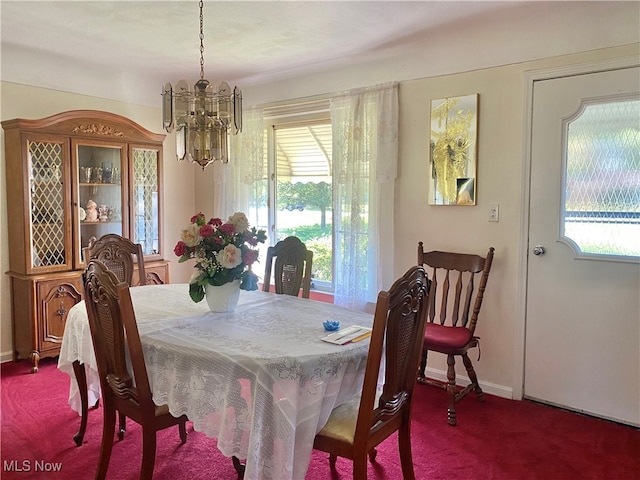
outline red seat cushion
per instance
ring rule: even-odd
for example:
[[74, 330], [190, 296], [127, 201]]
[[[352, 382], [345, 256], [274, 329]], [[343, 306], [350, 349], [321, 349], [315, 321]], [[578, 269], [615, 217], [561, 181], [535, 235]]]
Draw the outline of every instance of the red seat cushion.
[[446, 351], [459, 349], [465, 346], [472, 338], [470, 330], [465, 327], [459, 327], [445, 326], [434, 323], [427, 323], [425, 334], [425, 339], [424, 348], [431, 350]]

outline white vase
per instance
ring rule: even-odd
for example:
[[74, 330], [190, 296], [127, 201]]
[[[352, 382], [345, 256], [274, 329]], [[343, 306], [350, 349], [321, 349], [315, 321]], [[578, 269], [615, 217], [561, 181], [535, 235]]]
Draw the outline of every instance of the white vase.
[[209, 308], [213, 312], [226, 312], [233, 311], [237, 305], [239, 299], [240, 289], [240, 280], [236, 280], [220, 286], [205, 285], [205, 295]]

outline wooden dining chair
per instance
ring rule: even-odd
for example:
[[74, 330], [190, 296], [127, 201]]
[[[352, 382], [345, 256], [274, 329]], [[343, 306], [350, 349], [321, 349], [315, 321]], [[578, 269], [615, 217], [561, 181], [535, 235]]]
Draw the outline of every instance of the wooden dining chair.
[[280, 241], [274, 246], [270, 246], [267, 251], [265, 274], [263, 284], [263, 291], [270, 292], [272, 267], [274, 273], [275, 293], [298, 296], [302, 286], [302, 297], [308, 299], [310, 294], [311, 274], [313, 259], [313, 252], [307, 249], [304, 243], [294, 236], [290, 236]]
[[92, 239], [87, 247], [83, 249], [84, 261], [88, 262], [92, 259], [97, 259], [103, 262], [116, 276], [120, 282], [126, 282], [129, 286], [133, 286], [133, 279], [135, 266], [137, 266], [139, 280], [136, 285], [146, 285], [147, 279], [145, 269], [143, 252], [141, 244], [133, 242], [129, 239], [116, 234], [107, 234], [97, 239]]
[[[484, 401], [484, 396], [471, 360], [468, 355], [468, 350], [479, 346], [479, 337], [475, 335], [479, 315], [494, 255], [494, 248], [490, 247], [485, 258], [479, 255], [438, 251], [424, 252], [423, 243], [418, 243], [418, 264], [426, 267], [432, 281], [428, 319], [424, 339], [423, 352], [418, 374], [418, 383], [439, 386], [447, 390], [449, 399], [448, 414], [448, 423], [454, 427], [457, 423], [455, 404], [473, 389], [479, 400]], [[426, 378], [427, 351], [438, 352], [447, 355], [447, 383]], [[461, 390], [456, 385], [455, 356], [461, 356], [471, 383]]]
[[[84, 258], [86, 263], [93, 259], [97, 259], [104, 263], [116, 276], [120, 282], [126, 282], [129, 286], [133, 286], [134, 268], [137, 264], [139, 280], [136, 285], [146, 285], [147, 279], [145, 271], [143, 251], [141, 244], [133, 242], [129, 239], [116, 234], [106, 234], [98, 239], [92, 238], [88, 246], [83, 249]], [[118, 438], [122, 440], [126, 432], [126, 417], [120, 412], [119, 419]], [[74, 440], [79, 446], [83, 439], [86, 428], [86, 415], [81, 421], [80, 431], [75, 435]]]
[[[103, 433], [96, 480], [103, 480], [106, 476], [112, 450], [116, 415], [117, 410], [142, 426], [143, 452], [140, 480], [152, 479], [154, 469], [156, 449], [156, 431], [178, 424], [181, 443], [186, 443], [186, 415], [176, 418], [170, 414], [167, 405], [157, 406], [153, 403], [146, 367], [128, 284], [124, 282], [119, 282], [115, 274], [100, 260], [90, 260], [86, 270], [85, 291], [85, 300], [91, 334], [100, 380], [103, 402]], [[127, 360], [127, 353], [130, 360], [130, 367]]]
[[[377, 300], [363, 386], [361, 395], [353, 400], [334, 409], [325, 425], [315, 438], [313, 448], [330, 453], [330, 466], [333, 470], [338, 456], [353, 460], [353, 480], [365, 480], [367, 476], [367, 456], [373, 461], [376, 456], [376, 446], [397, 431], [402, 472], [405, 480], [415, 479], [414, 475], [410, 439], [410, 426], [413, 392], [416, 381], [415, 371], [419, 361], [427, 313], [430, 282], [421, 265], [410, 268], [389, 290], [380, 292]], [[381, 392], [377, 393], [379, 374], [383, 351], [385, 360], [384, 383]]]

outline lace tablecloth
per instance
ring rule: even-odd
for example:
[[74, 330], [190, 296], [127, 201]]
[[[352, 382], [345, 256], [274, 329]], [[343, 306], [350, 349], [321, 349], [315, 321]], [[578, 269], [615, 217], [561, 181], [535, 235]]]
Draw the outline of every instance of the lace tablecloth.
[[[324, 426], [332, 409], [350, 399], [361, 391], [369, 340], [340, 346], [319, 340], [325, 334], [322, 322], [329, 319], [340, 321], [342, 327], [353, 325], [372, 326], [372, 315], [316, 301], [258, 291], [241, 291], [238, 307], [231, 313], [210, 313], [205, 301], [196, 304], [191, 301], [186, 283], [135, 287], [131, 292], [155, 404], [167, 404], [174, 417], [186, 414], [196, 430], [218, 440], [217, 446], [224, 455], [246, 459], [245, 479], [303, 480], [309, 463], [315, 434]], [[69, 402], [73, 410], [80, 411], [80, 400], [72, 365], [76, 359], [85, 364], [89, 393], [89, 405], [94, 404], [101, 394], [84, 301], [71, 308], [67, 319], [58, 366], [72, 377]]]

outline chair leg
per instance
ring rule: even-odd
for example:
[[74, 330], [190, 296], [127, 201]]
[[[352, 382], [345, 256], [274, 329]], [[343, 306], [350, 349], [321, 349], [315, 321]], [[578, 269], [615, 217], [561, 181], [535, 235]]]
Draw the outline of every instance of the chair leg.
[[484, 401], [485, 399], [483, 391], [479, 385], [476, 373], [472, 364], [471, 360], [466, 353], [462, 355], [463, 362], [467, 371], [467, 373], [472, 383], [475, 392], [477, 397], [480, 401]]
[[103, 430], [99, 461], [96, 476], [96, 480], [105, 480], [112, 450], [115, 425], [115, 419], [116, 415], [114, 410], [105, 402], [103, 409]]
[[154, 468], [156, 451], [156, 431], [151, 428], [143, 428], [143, 446], [142, 465], [141, 469], [140, 480], [151, 480], [153, 476], [153, 472]]
[[424, 349], [422, 353], [421, 360], [418, 370], [418, 377], [417, 379], [418, 383], [422, 384], [426, 384], [427, 383], [426, 372], [427, 358], [428, 350]]
[[371, 449], [368, 454], [369, 455], [369, 459], [372, 463], [375, 462], [377, 455], [377, 450], [375, 447]]
[[126, 416], [123, 414], [119, 412], [119, 425], [118, 436], [119, 440], [123, 440], [124, 437], [126, 432]]
[[448, 424], [454, 427], [457, 423], [455, 405], [455, 399], [457, 390], [455, 378], [455, 359], [454, 355], [447, 355], [447, 391], [449, 399], [448, 418]]
[[187, 439], [186, 422], [186, 420], [183, 420], [183, 421], [179, 423], [179, 435], [181, 440], [181, 444], [185, 444]]
[[353, 462], [353, 480], [367, 480], [367, 469], [368, 465], [367, 460], [367, 454], [365, 453], [361, 455], [355, 455]]
[[86, 374], [83, 363], [81, 365], [77, 359], [72, 364], [81, 400], [81, 421], [79, 430], [73, 437], [75, 444], [78, 446], [82, 445], [84, 436], [86, 430], [88, 414], [88, 397], [86, 377]]
[[410, 435], [410, 423], [407, 421], [402, 424], [398, 432], [398, 436], [399, 448], [403, 478], [405, 480], [414, 480], [415, 476], [413, 466]]
[[338, 456], [334, 454], [330, 454], [329, 459], [330, 467], [331, 469], [335, 469], [336, 465], [337, 457]]
[[238, 476], [238, 480], [244, 478], [245, 468], [246, 468], [245, 464], [241, 463], [240, 459], [236, 456], [232, 456], [232, 462]]

